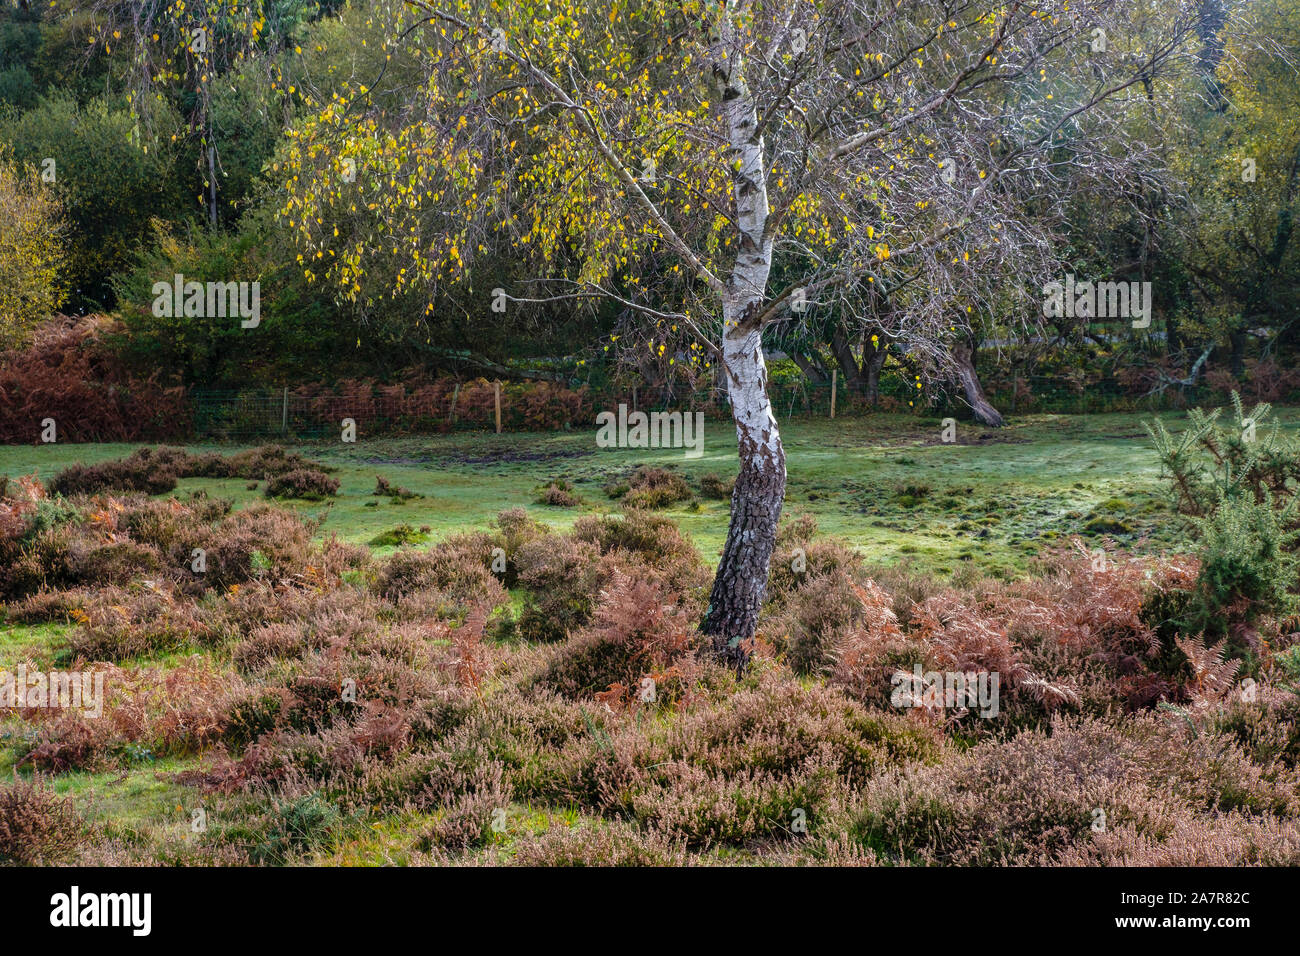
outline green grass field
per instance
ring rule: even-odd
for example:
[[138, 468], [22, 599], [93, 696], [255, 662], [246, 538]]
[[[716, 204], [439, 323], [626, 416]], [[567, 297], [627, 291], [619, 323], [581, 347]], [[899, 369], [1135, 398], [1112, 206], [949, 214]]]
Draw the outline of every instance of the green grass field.
[[[946, 574], [968, 561], [990, 574], [1021, 571], [1035, 554], [1071, 535], [1110, 536], [1121, 546], [1139, 550], [1177, 547], [1182, 538], [1159, 483], [1158, 468], [1139, 414], [1085, 416], [1022, 416], [1000, 431], [962, 423], [956, 444], [941, 443], [939, 421], [899, 415], [784, 424], [782, 431], [788, 453], [787, 513], [816, 515], [822, 533], [844, 537], [873, 562], [913, 561], [922, 569]], [[479, 433], [295, 445], [293, 449], [338, 469], [341, 493], [328, 503], [286, 503], [323, 520], [320, 532], [362, 544], [399, 525], [429, 526], [431, 539], [485, 524], [503, 508], [523, 505], [538, 519], [565, 529], [581, 514], [617, 509], [603, 489], [641, 463], [676, 468], [695, 487], [708, 471], [729, 479], [736, 471], [734, 432], [725, 422], [707, 426], [704, 457], [689, 461], [680, 450], [597, 449], [592, 432], [493, 435]], [[127, 455], [135, 445], [98, 444], [0, 448], [0, 474], [33, 473], [45, 479], [75, 461], [90, 463]], [[702, 499], [666, 510], [690, 534], [707, 559], [716, 554], [726, 535], [728, 502]], [[243, 480], [187, 479], [176, 493], [201, 489], [243, 505], [263, 498]], [[558, 477], [572, 481], [584, 501], [576, 508], [557, 508], [536, 504], [536, 487]], [[422, 496], [404, 502], [373, 496], [377, 474]], [[1300, 410], [1283, 410], [1278, 416], [1289, 430], [1300, 426]], [[191, 450], [232, 451], [232, 446], [191, 446]], [[1182, 415], [1166, 413], [1167, 424], [1177, 427]]]

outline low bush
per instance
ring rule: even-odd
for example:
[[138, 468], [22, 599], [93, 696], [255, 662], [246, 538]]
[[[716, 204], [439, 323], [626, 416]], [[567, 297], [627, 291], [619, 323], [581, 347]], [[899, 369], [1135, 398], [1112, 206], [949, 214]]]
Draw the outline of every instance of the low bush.
[[165, 757], [196, 755], [220, 742], [225, 730], [228, 701], [244, 693], [244, 684], [236, 675], [191, 661], [168, 669], [94, 665], [95, 680], [102, 674], [103, 695], [101, 713], [94, 715], [77, 708], [35, 709], [25, 715], [35, 724], [23, 740], [15, 741], [17, 766], [29, 765], [43, 772], [60, 773], [72, 770], [97, 771], [127, 767]]
[[194, 530], [173, 554], [179, 564], [190, 556], [194, 548], [202, 548], [205, 553], [206, 570], [201, 574], [192, 574], [191, 579], [205, 587], [221, 590], [262, 577], [276, 579], [304, 573], [312, 559], [311, 539], [314, 526], [291, 512], [269, 506], [254, 506], [233, 513], [214, 527]]
[[81, 825], [69, 798], [58, 796], [38, 783], [15, 779], [12, 783], [0, 785], [0, 862], [28, 865], [48, 865], [66, 861], [76, 850], [80, 841]]
[[508, 602], [508, 592], [491, 570], [493, 542], [492, 536], [480, 533], [455, 535], [427, 550], [399, 549], [379, 569], [375, 583], [376, 591], [385, 598], [409, 609], [412, 614], [422, 613], [421, 608], [441, 608], [443, 613], [461, 617], [472, 607], [482, 606], [491, 609]]
[[115, 588], [102, 590], [71, 615], [79, 624], [69, 637], [66, 652], [73, 661], [92, 662], [100, 661], [121, 662], [134, 658], [169, 653], [199, 644], [212, 635], [212, 631], [193, 605], [162, 588], [137, 585], [131, 590]]
[[272, 476], [267, 480], [265, 495], [269, 498], [294, 498], [306, 500], [318, 500], [337, 495], [341, 482], [316, 469], [295, 469], [290, 471]]
[[337, 807], [313, 793], [279, 804], [275, 809], [271, 828], [261, 841], [252, 848], [250, 856], [253, 863], [281, 865], [329, 846], [341, 826], [341, 815]]
[[584, 516], [575, 522], [572, 533], [574, 538], [596, 544], [603, 555], [621, 551], [644, 568], [644, 573], [662, 582], [667, 591], [681, 595], [682, 600], [692, 603], [701, 602], [711, 577], [693, 544], [668, 517], [637, 509], [629, 509], [620, 515]]
[[294, 490], [300, 486], [306, 491], [323, 496], [337, 493], [337, 482], [333, 482], [333, 490], [327, 490], [332, 480], [323, 476], [326, 469], [278, 446], [270, 445], [242, 451], [229, 456], [212, 453], [194, 455], [181, 448], [164, 447], [138, 449], [125, 458], [93, 465], [75, 464], [56, 473], [49, 486], [49, 492], [67, 497], [105, 492], [140, 492], [153, 495], [173, 490], [180, 478], [239, 478], [259, 480], [281, 479], [281, 489]]
[[730, 500], [735, 484], [735, 478], [726, 481], [714, 473], [707, 473], [700, 478], [700, 492], [702, 497], [715, 500]]
[[141, 492], [152, 495], [168, 492], [176, 487], [178, 477], [175, 460], [169, 457], [153, 455], [150, 449], [140, 449], [124, 459], [92, 465], [75, 464], [57, 473], [50, 482], [49, 489], [51, 493], [68, 497], [92, 494], [104, 491]]
[[581, 503], [570, 483], [563, 479], [556, 479], [538, 490], [536, 501], [540, 504], [556, 507], [573, 507]]
[[670, 469], [648, 466], [639, 466], [627, 481], [627, 489], [620, 496], [624, 505], [629, 508], [663, 508], [679, 502], [692, 500], [693, 493], [683, 477]]
[[679, 703], [689, 694], [695, 673], [694, 656], [696, 633], [693, 623], [655, 585], [616, 574], [608, 590], [601, 593], [592, 624], [577, 634], [557, 652], [539, 678], [539, 684], [571, 699], [599, 699], [612, 706], [622, 707], [652, 703], [657, 705]]
[[588, 623], [600, 591], [609, 584], [614, 572], [614, 564], [603, 560], [599, 549], [595, 544], [565, 535], [550, 535], [526, 543], [516, 552], [515, 563], [518, 570], [517, 584], [526, 591], [527, 596], [517, 624], [519, 633], [528, 640], [549, 641], [561, 640]]

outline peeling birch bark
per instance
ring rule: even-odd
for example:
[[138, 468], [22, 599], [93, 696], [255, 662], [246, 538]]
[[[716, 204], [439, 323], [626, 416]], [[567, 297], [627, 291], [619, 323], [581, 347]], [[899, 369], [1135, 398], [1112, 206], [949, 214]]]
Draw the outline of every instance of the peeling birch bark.
[[785, 454], [767, 390], [767, 371], [761, 345], [762, 323], [758, 318], [765, 297], [772, 258], [772, 239], [766, 234], [770, 209], [767, 192], [764, 149], [754, 102], [744, 78], [743, 63], [729, 37], [730, 22], [724, 17], [721, 36], [714, 47], [713, 76], [720, 89], [727, 127], [728, 160], [735, 164], [732, 178], [739, 246], [723, 299], [723, 363], [738, 442], [740, 468], [733, 494], [727, 539], [718, 565], [702, 630], [712, 637], [715, 653], [740, 672], [747, 664], [764, 596], [786, 484]]

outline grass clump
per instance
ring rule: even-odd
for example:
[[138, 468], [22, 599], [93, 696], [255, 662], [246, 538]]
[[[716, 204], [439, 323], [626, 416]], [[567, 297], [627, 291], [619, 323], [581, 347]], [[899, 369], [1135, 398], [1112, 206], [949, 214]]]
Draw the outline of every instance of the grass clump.
[[371, 495], [378, 497], [388, 497], [394, 504], [424, 497], [404, 487], [392, 485], [386, 477], [376, 475], [376, 487]]
[[402, 524], [381, 533], [369, 541], [370, 547], [399, 547], [425, 543], [429, 539], [430, 531], [429, 526], [422, 526], [418, 529], [409, 524]]

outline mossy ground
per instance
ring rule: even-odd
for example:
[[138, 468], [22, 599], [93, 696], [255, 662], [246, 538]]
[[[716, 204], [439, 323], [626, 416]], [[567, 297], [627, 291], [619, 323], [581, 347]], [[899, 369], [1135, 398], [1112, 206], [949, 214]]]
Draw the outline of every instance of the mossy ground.
[[[787, 511], [816, 515], [822, 533], [846, 538], [872, 562], [913, 561], [919, 569], [945, 574], [970, 561], [987, 573], [1014, 574], [1025, 569], [1037, 552], [1077, 533], [1089, 539], [1109, 535], [1121, 546], [1139, 550], [1177, 547], [1183, 535], [1159, 484], [1158, 467], [1138, 415], [1021, 416], [999, 431], [961, 423], [956, 444], [941, 443], [939, 421], [897, 414], [782, 424], [788, 459]], [[518, 506], [557, 528], [568, 528], [579, 515], [618, 508], [603, 490], [642, 463], [677, 469], [697, 490], [701, 476], [712, 471], [725, 479], [736, 473], [735, 434], [726, 422], [709, 422], [702, 457], [688, 460], [680, 449], [599, 449], [591, 432], [494, 435], [481, 433], [358, 440], [357, 444], [315, 443], [293, 446], [293, 450], [338, 468], [341, 494], [328, 502], [284, 502], [307, 514], [323, 517], [320, 532], [363, 544], [402, 525], [430, 528], [430, 540], [485, 523], [503, 508]], [[0, 447], [0, 474], [34, 473], [45, 479], [73, 462], [93, 463], [126, 455], [136, 446], [119, 444]], [[715, 556], [725, 537], [729, 502], [702, 498], [665, 509], [693, 538], [706, 558]], [[185, 479], [176, 494], [201, 489], [244, 505], [263, 499], [263, 484], [250, 491], [247, 480]], [[537, 487], [555, 478], [571, 481], [582, 501], [577, 507], [557, 508], [536, 503]], [[373, 495], [377, 474], [419, 496], [408, 500]], [[1279, 415], [1288, 429], [1300, 426], [1300, 410], [1283, 410]], [[231, 446], [190, 446], [192, 451], [237, 450]], [[1164, 415], [1174, 428], [1181, 415]]]

